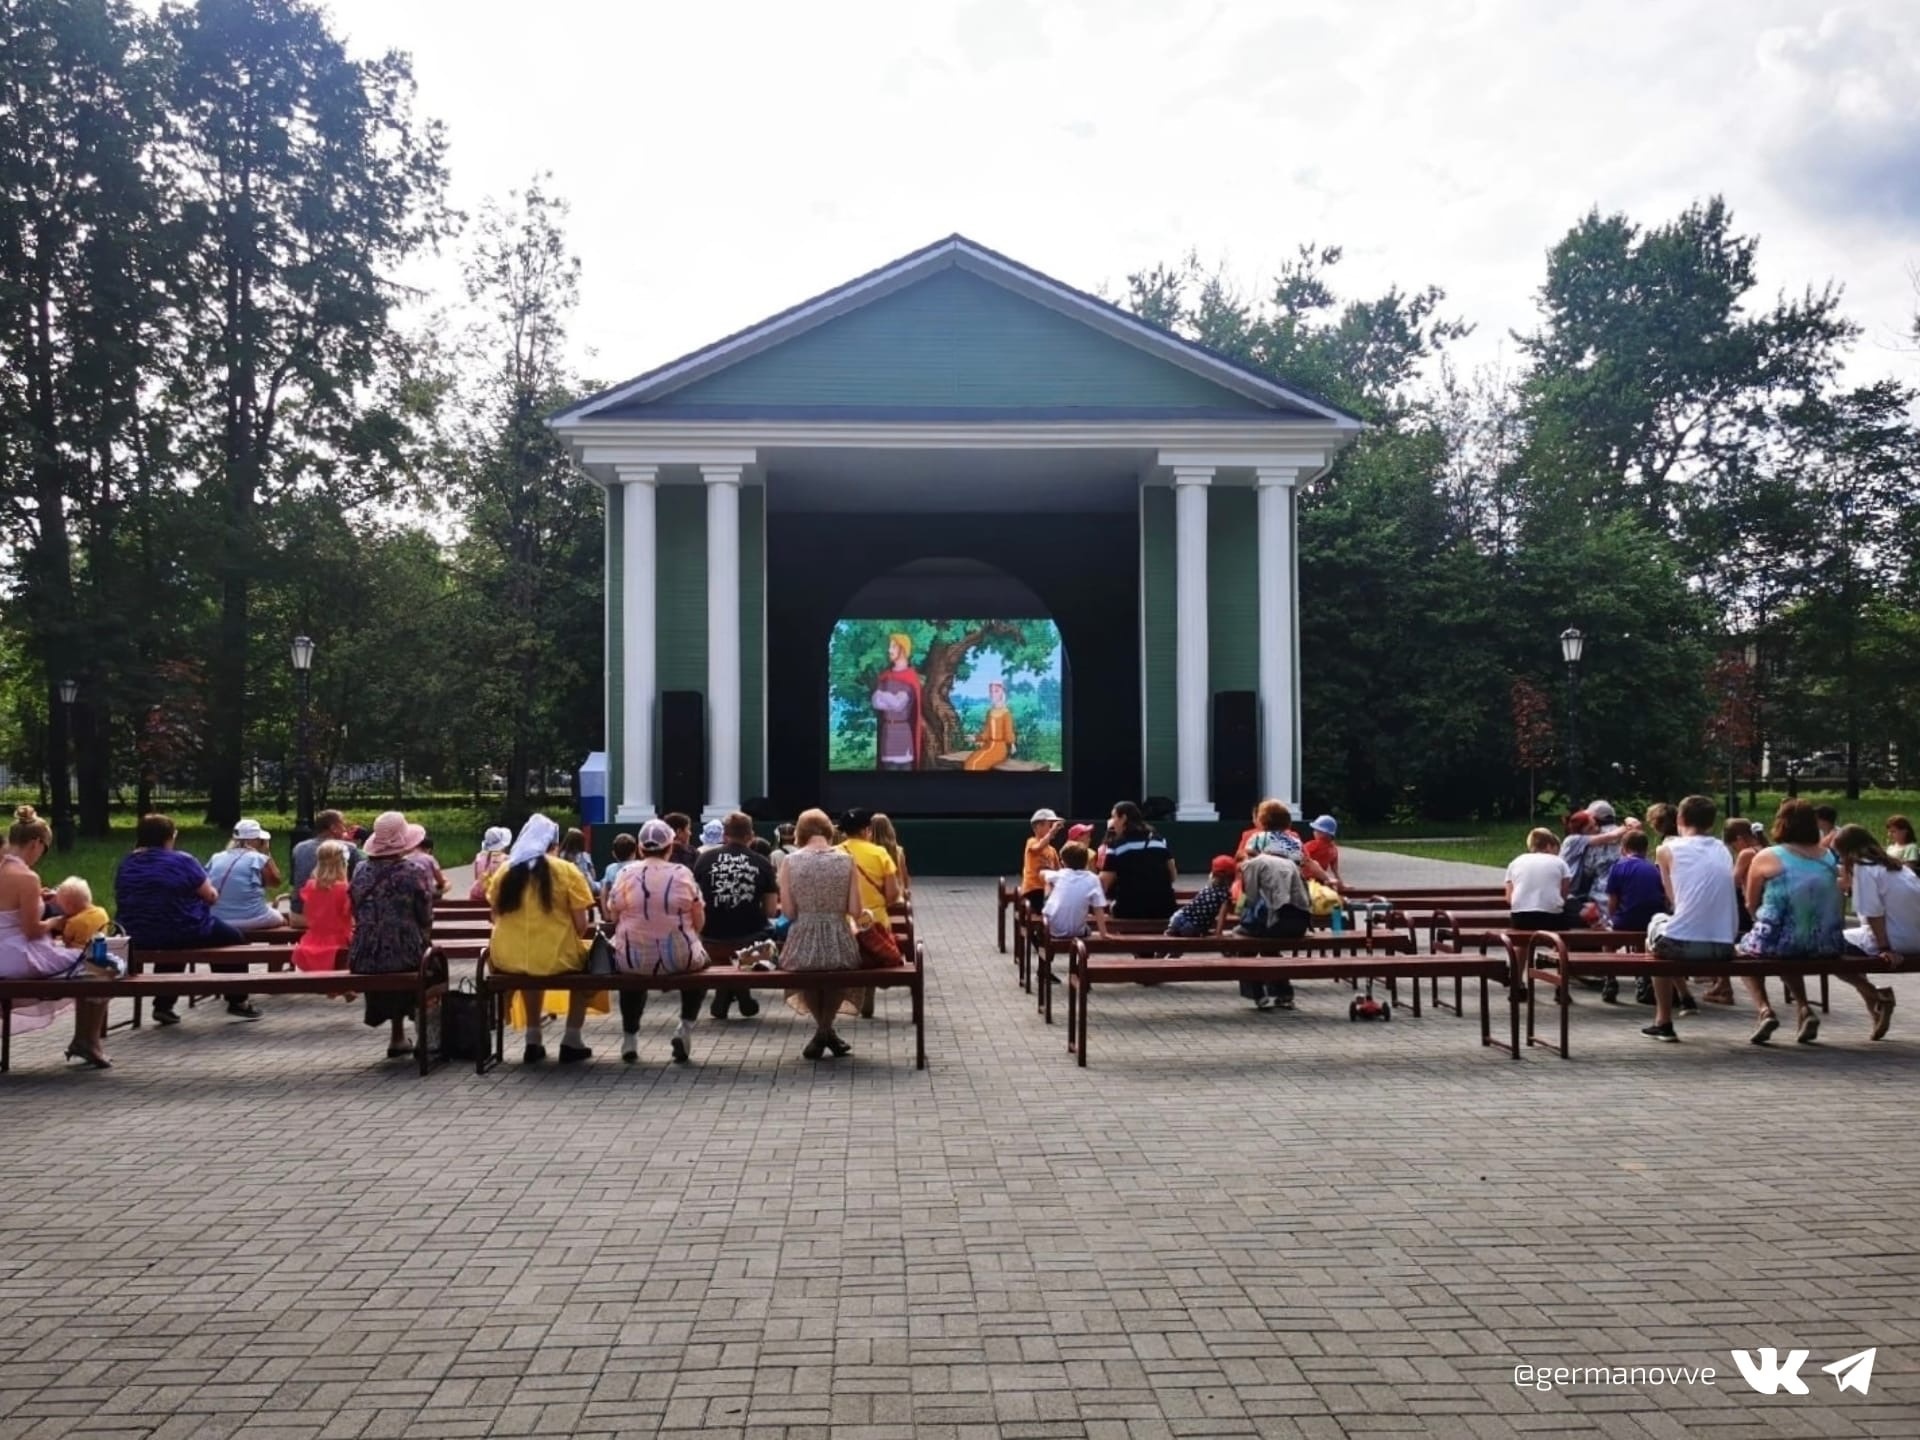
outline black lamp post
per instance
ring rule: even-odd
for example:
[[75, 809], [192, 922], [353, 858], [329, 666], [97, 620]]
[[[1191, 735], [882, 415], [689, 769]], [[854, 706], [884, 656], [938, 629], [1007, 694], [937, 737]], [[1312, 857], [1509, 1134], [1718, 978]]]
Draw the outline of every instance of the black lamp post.
[[310, 674], [315, 652], [314, 642], [306, 635], [294, 637], [291, 647], [291, 658], [298, 684], [297, 783], [297, 814], [292, 843], [297, 845], [312, 837], [314, 829], [313, 794], [309, 754], [310, 732]]
[[75, 837], [69, 776], [66, 772], [72, 744], [72, 709], [78, 694], [78, 683], [69, 677], [60, 681], [57, 688], [63, 715], [62, 735], [63, 739], [59, 761], [62, 772], [55, 790], [56, 812], [54, 821], [55, 841], [58, 852], [68, 852], [73, 848]]
[[1568, 807], [1577, 808], [1580, 777], [1580, 754], [1577, 724], [1578, 718], [1578, 666], [1583, 654], [1585, 637], [1578, 628], [1570, 627], [1560, 634], [1559, 640], [1568, 675], [1568, 731], [1567, 754], [1568, 778]]
[[1762, 764], [1765, 757], [1765, 742], [1762, 727], [1762, 680], [1760, 647], [1756, 641], [1749, 640], [1744, 647], [1750, 714], [1748, 804], [1750, 808], [1757, 808], [1758, 783]]

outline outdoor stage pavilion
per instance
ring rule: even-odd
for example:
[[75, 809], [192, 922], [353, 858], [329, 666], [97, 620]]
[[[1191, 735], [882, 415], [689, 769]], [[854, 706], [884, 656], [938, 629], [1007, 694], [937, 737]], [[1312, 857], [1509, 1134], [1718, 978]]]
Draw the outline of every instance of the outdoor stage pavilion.
[[[1176, 845], [1190, 869], [1202, 862], [1254, 792], [1300, 800], [1296, 497], [1362, 429], [1355, 417], [956, 234], [565, 410], [550, 422], [607, 499], [606, 724], [609, 810], [620, 829], [670, 807], [716, 816], [760, 797], [784, 818], [809, 805], [866, 804], [894, 815], [922, 873], [986, 873], [1013, 864], [1029, 812], [1042, 804], [1078, 818], [1102, 817], [1119, 798], [1172, 798]], [[1048, 774], [828, 772], [827, 646], [836, 621], [851, 615], [1048, 617], [1065, 648], [1064, 767]]]

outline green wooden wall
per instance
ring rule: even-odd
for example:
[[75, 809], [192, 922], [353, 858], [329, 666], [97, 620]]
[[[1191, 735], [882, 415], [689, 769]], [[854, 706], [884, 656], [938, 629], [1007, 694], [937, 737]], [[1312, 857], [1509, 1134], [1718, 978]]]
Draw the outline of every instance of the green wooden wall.
[[1183, 409], [1268, 413], [1269, 408], [973, 274], [953, 268], [904, 288], [663, 397], [657, 405], [919, 407], [1021, 410], [1064, 408], [1104, 411]]

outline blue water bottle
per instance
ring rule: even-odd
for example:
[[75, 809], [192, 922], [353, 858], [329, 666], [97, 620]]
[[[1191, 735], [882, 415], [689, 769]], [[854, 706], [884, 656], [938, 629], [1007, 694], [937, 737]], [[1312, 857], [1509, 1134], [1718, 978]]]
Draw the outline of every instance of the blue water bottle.
[[1342, 933], [1346, 927], [1346, 915], [1344, 902], [1336, 903], [1331, 913], [1331, 928], [1334, 933]]

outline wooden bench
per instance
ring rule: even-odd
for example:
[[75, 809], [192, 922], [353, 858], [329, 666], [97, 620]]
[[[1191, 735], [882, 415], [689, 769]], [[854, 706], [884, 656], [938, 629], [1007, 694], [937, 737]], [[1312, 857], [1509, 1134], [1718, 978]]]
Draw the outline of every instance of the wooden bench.
[[[1695, 976], [1822, 979], [1832, 975], [1863, 978], [1886, 970], [1874, 958], [1848, 955], [1801, 958], [1738, 959], [1731, 961], [1671, 960], [1642, 951], [1627, 951], [1586, 948], [1585, 932], [1520, 931], [1508, 935], [1508, 950], [1525, 990], [1527, 1045], [1556, 1049], [1561, 1059], [1570, 1058], [1571, 981], [1582, 976], [1687, 979]], [[1551, 984], [1559, 1011], [1558, 1045], [1535, 1036], [1535, 982]], [[1920, 958], [1903, 959], [1895, 969], [1920, 964]]]
[[[415, 996], [418, 1073], [425, 1076], [434, 1065], [440, 1006], [446, 990], [445, 976], [423, 964], [419, 971], [388, 974], [358, 974], [342, 969], [319, 971], [285, 970], [236, 976], [190, 972], [178, 974], [130, 973], [117, 979], [0, 979], [0, 1074], [10, 1069], [13, 1006], [28, 1001], [133, 999], [137, 1009], [142, 1001], [187, 998], [224, 993], [239, 979], [250, 993], [262, 995], [365, 993], [407, 993]], [[169, 963], [180, 959], [190, 964], [216, 954], [230, 964], [239, 946], [222, 951], [168, 953]]]
[[[1510, 951], [1509, 937], [1527, 932], [1515, 931], [1511, 925], [1500, 923], [1499, 917], [1469, 919], [1452, 911], [1441, 911], [1433, 918], [1430, 949], [1435, 953], [1462, 954], [1469, 947], [1484, 955], [1496, 948]], [[1645, 932], [1582, 928], [1555, 932], [1563, 936], [1571, 948], [1582, 950], [1644, 950]], [[1458, 1010], [1463, 996], [1457, 980], [1453, 1007]], [[1445, 1006], [1435, 995], [1433, 1004]]]
[[[677, 992], [692, 989], [738, 993], [759, 989], [810, 989], [827, 982], [836, 988], [907, 988], [910, 995], [916, 1047], [915, 1069], [926, 1069], [925, 1024], [926, 951], [907, 931], [901, 947], [906, 963], [900, 966], [824, 972], [752, 969], [719, 962], [701, 970], [669, 975], [654, 975], [622, 970], [609, 974], [568, 973], [559, 975], [531, 976], [491, 969], [483, 953], [475, 970], [475, 984], [493, 1031], [493, 1046], [484, 1049], [476, 1062], [477, 1075], [504, 1061], [506, 999], [510, 994], [559, 990], [570, 993], [612, 991]], [[706, 941], [705, 948], [715, 962], [731, 960], [736, 947], [725, 941]], [[902, 927], [895, 925], [896, 938], [901, 938]]]
[[[1514, 1060], [1520, 1059], [1520, 992], [1508, 957], [1414, 954], [1411, 931], [1382, 929], [1372, 937], [1380, 948], [1363, 948], [1369, 938], [1364, 931], [1318, 934], [1282, 940], [1230, 937], [1165, 938], [1164, 945], [1178, 948], [1173, 955], [1141, 958], [1132, 953], [1142, 947], [1127, 937], [1090, 937], [1071, 941], [1068, 987], [1068, 1048], [1082, 1068], [1087, 1064], [1089, 998], [1097, 984], [1154, 984], [1196, 981], [1276, 983], [1282, 981], [1366, 977], [1413, 980], [1417, 1007], [1420, 980], [1439, 977], [1479, 978], [1481, 986], [1481, 1045], [1506, 1050]], [[1510, 1040], [1503, 1042], [1492, 1037], [1489, 986], [1497, 981], [1507, 988]]]
[[[243, 968], [226, 972], [223, 982], [216, 989], [204, 986], [188, 995], [190, 1006], [203, 996], [244, 989], [250, 993], [302, 993], [306, 991], [272, 992], [258, 988], [254, 982], [262, 978], [251, 967], [263, 965], [268, 975], [292, 969], [295, 942], [279, 942], [185, 950], [144, 950], [130, 946], [128, 958], [129, 976], [179, 968], [191, 972], [197, 966]], [[431, 942], [451, 961], [475, 961], [486, 946], [486, 936], [440, 936], [436, 930]], [[142, 1028], [144, 995], [136, 993], [131, 1018], [109, 1028]], [[337, 989], [364, 989], [348, 985]]]

